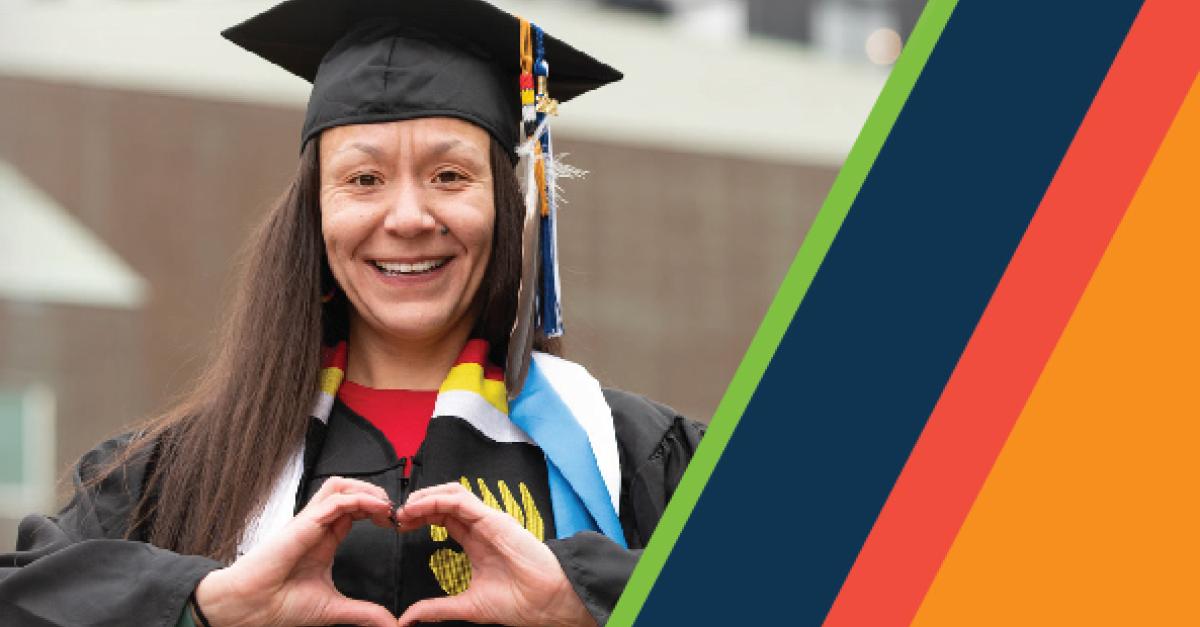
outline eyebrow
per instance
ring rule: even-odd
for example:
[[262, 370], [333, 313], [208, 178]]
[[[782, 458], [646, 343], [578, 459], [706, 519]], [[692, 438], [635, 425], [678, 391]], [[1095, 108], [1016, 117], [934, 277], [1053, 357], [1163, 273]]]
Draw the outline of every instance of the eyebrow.
[[458, 138], [452, 138], [435, 144], [426, 154], [424, 159], [438, 159], [451, 152], [458, 151], [459, 158], [468, 160], [471, 168], [487, 168], [488, 158], [486, 152], [482, 153], [471, 144]]
[[468, 157], [473, 161], [478, 161], [480, 156], [479, 151], [474, 149], [471, 145], [457, 138], [450, 138], [445, 141], [435, 144], [426, 155], [426, 159], [436, 159], [454, 150], [463, 149], [467, 151], [462, 155]]
[[[427, 158], [435, 158], [440, 157], [456, 149], [464, 147], [469, 147], [467, 143], [457, 138], [452, 138], [434, 145], [427, 154]], [[352, 149], [356, 149], [378, 160], [382, 160], [385, 158], [384, 151], [377, 146], [369, 143], [359, 142], [355, 142], [339, 150], [337, 154], [340, 154]]]
[[373, 157], [373, 158], [381, 160], [383, 157], [383, 152], [377, 147], [371, 144], [360, 142], [355, 142], [338, 151], [340, 153], [350, 149], [357, 149]]
[[460, 139], [456, 138], [452, 138], [436, 144], [429, 152], [428, 155], [432, 157], [442, 156], [442, 155], [455, 149], [467, 145]]

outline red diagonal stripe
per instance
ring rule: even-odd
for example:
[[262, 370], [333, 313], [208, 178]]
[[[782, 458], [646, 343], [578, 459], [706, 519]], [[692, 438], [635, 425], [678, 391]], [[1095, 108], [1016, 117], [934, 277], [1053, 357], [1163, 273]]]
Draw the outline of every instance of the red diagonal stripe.
[[1195, 30], [1200, 21], [1200, 3], [1147, 0], [1130, 30], [1033, 219], [824, 623], [827, 627], [907, 625], [912, 620], [1090, 278], [1200, 66]]

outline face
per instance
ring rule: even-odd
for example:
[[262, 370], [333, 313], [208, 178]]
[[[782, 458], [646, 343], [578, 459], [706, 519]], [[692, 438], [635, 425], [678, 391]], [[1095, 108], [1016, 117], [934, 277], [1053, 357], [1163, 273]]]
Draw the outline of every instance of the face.
[[422, 119], [338, 127], [325, 131], [320, 138], [321, 210], [324, 241], [331, 271], [352, 305], [356, 323], [365, 324], [373, 333], [394, 341], [432, 342], [469, 333], [476, 314], [475, 302], [491, 253], [495, 213], [492, 177], [489, 158], [490, 136], [482, 129], [464, 121], [447, 118]]

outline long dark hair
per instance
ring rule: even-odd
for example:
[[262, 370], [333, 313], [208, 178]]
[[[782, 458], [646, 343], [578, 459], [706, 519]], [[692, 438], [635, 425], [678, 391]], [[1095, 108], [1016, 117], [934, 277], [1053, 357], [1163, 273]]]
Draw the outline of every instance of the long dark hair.
[[[333, 285], [324, 250], [320, 219], [318, 139], [313, 139], [303, 150], [295, 178], [250, 239], [237, 289], [211, 361], [183, 401], [147, 424], [110, 471], [137, 455], [151, 461], [142, 496], [133, 513], [129, 533], [176, 552], [208, 556], [221, 561], [232, 562], [248, 519], [261, 509], [277, 476], [304, 438], [318, 385], [321, 342], [345, 335], [347, 303], [341, 298], [322, 305], [322, 295]], [[473, 333], [490, 341], [492, 361], [503, 365], [515, 313], [520, 274], [522, 199], [513, 168], [505, 149], [493, 140], [490, 151], [496, 210], [492, 255], [479, 291], [479, 316]], [[541, 337], [539, 348], [559, 352]]]

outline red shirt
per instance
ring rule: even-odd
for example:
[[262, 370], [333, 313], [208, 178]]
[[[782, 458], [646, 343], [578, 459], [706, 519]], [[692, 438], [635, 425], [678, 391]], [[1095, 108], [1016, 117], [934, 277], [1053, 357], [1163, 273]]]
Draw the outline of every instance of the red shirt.
[[[414, 457], [424, 439], [434, 408], [438, 392], [434, 390], [372, 389], [345, 379], [338, 389], [338, 398], [353, 411], [370, 422], [383, 433], [392, 445], [399, 458]], [[409, 473], [412, 464], [406, 464], [405, 475]]]

